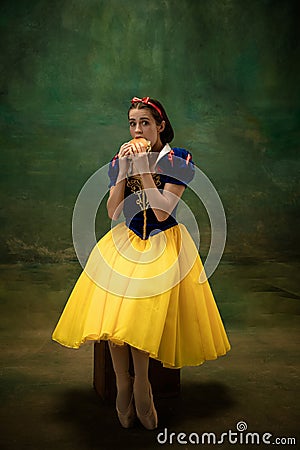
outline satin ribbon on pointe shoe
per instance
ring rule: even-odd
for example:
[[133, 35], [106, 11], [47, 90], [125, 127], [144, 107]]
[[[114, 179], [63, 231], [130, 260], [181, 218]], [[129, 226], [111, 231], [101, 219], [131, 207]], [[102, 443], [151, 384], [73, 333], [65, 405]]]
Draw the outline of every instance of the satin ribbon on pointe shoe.
[[136, 413], [138, 418], [144, 427], [149, 430], [153, 430], [157, 428], [158, 424], [158, 419], [156, 410], [154, 404], [152, 391], [150, 383], [149, 384], [149, 388], [150, 406], [148, 412], [145, 414], [141, 414], [138, 410], [137, 405], [135, 405], [136, 407]]
[[127, 412], [121, 413], [117, 406], [116, 407], [118, 418], [121, 424], [124, 428], [130, 428], [134, 425], [136, 417], [136, 415], [134, 406], [133, 393], [128, 407], [126, 411]]
[[130, 428], [134, 425], [136, 417], [136, 414], [134, 404], [134, 403], [133, 382], [131, 378], [131, 385], [132, 393], [130, 402], [127, 409], [124, 413], [119, 410], [116, 403], [116, 409], [119, 421], [124, 428]]

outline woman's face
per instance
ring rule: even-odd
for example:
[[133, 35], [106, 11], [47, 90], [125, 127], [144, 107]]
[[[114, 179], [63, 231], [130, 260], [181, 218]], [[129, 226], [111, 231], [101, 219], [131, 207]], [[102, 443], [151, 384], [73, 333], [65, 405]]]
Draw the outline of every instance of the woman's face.
[[129, 117], [130, 135], [134, 138], [142, 137], [151, 142], [152, 151], [159, 151], [163, 146], [160, 138], [160, 134], [163, 130], [165, 126], [164, 120], [159, 126], [156, 122], [151, 113], [148, 109], [142, 108], [144, 109], [131, 109], [129, 112]]

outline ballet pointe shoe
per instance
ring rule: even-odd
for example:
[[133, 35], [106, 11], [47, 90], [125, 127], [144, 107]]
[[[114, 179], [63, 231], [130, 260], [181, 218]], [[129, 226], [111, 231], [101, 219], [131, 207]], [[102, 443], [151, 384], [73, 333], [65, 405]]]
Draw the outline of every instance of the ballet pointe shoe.
[[149, 409], [146, 414], [141, 414], [138, 409], [137, 405], [135, 405], [136, 407], [136, 413], [139, 420], [145, 428], [149, 430], [153, 430], [157, 428], [158, 424], [158, 419], [156, 410], [154, 405], [152, 391], [150, 383], [149, 384], [149, 393], [150, 405]]
[[116, 401], [116, 409], [119, 420], [123, 428], [130, 428], [134, 425], [136, 417], [136, 414], [134, 404], [133, 383], [131, 378], [130, 389], [132, 393], [130, 402], [125, 412], [121, 412], [118, 407]]
[[136, 416], [135, 411], [134, 404], [134, 400], [133, 393], [128, 407], [126, 411], [122, 412], [118, 409], [117, 405], [116, 407], [118, 418], [123, 428], [130, 428], [134, 426]]

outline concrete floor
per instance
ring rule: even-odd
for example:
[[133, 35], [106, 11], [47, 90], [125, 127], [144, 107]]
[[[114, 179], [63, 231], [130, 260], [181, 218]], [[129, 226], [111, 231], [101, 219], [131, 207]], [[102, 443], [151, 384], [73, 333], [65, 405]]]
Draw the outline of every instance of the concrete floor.
[[[179, 398], [155, 400], [159, 416], [159, 429], [149, 432], [139, 425], [129, 430], [122, 429], [118, 422], [113, 405], [103, 403], [93, 389], [93, 345], [88, 344], [77, 350], [66, 349], [51, 341], [50, 336], [69, 293], [79, 273], [78, 264], [48, 265], [20, 265], [2, 266], [1, 299], [0, 311], [1, 315], [1, 448], [8, 450], [32, 449], [36, 450], [134, 449], [163, 448], [157, 441], [157, 435], [167, 429], [167, 446], [180, 449], [195, 448], [214, 448], [213, 444], [201, 444], [201, 434], [205, 432], [215, 433], [218, 441], [222, 433], [235, 432], [237, 423], [243, 421], [247, 423], [248, 430], [237, 434], [238, 442], [249, 432], [259, 433], [259, 439], [266, 432], [272, 433], [271, 442], [277, 437], [295, 437], [298, 443], [292, 448], [300, 448], [299, 423], [299, 262], [280, 262], [270, 261], [265, 263], [237, 265], [222, 262], [210, 281], [233, 348], [227, 356], [195, 368], [184, 368], [181, 373], [181, 394]], [[180, 431], [188, 436], [179, 436], [179, 440], [186, 441], [192, 432], [200, 436], [200, 445], [177, 442]], [[252, 445], [230, 443], [226, 437], [221, 448], [244, 448]], [[195, 434], [190, 439], [195, 442]], [[171, 431], [177, 434], [170, 437]]]

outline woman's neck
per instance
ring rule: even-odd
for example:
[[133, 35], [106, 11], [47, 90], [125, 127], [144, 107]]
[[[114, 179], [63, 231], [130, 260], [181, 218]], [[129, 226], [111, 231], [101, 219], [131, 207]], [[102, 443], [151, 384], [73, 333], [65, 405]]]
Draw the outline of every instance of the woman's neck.
[[157, 141], [151, 149], [152, 152], [157, 152], [159, 153], [161, 151], [164, 146], [161, 141], [159, 137]]

